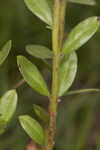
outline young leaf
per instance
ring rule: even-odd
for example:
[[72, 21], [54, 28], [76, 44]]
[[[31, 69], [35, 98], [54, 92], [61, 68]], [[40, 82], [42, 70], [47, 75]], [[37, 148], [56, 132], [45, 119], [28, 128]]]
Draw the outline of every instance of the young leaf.
[[20, 116], [19, 118], [21, 125], [26, 132], [32, 139], [33, 140], [39, 144], [42, 145], [44, 141], [44, 133], [42, 128], [38, 122], [29, 116], [27, 115], [23, 115], [25, 116]]
[[1, 118], [8, 123], [8, 121], [10, 121], [15, 112], [17, 103], [17, 94], [15, 90], [11, 90], [7, 92], [1, 97], [0, 102], [0, 110]]
[[65, 55], [61, 61], [59, 72], [59, 92], [58, 90], [59, 96], [61, 96], [67, 91], [68, 91], [69, 88], [72, 84], [75, 78], [77, 69], [77, 56], [75, 52], [70, 53], [72, 54], [66, 55]]
[[100, 21], [98, 17], [91, 17], [89, 18], [84, 21], [83, 21], [75, 27], [69, 35], [67, 39], [64, 44], [63, 49], [62, 47], [62, 52], [65, 54], [67, 54], [72, 51], [74, 51], [78, 49], [84, 44], [93, 36], [100, 26]]
[[3, 47], [0, 52], [0, 65], [4, 62], [8, 55], [11, 49], [11, 41], [8, 41]]
[[49, 121], [49, 114], [46, 110], [41, 107], [37, 105], [34, 105], [34, 110], [37, 115], [42, 121], [47, 122]]
[[52, 25], [52, 13], [51, 9], [48, 4], [47, 0], [24, 0], [25, 2], [25, 3], [30, 11], [42, 20], [49, 25], [53, 26]]
[[81, 4], [90, 5], [92, 6], [96, 4], [95, 0], [69, 0], [69, 2]]
[[25, 81], [33, 88], [41, 94], [46, 95], [44, 96], [49, 96], [49, 92], [46, 84], [44, 80], [36, 66], [33, 64], [23, 56], [18, 56], [18, 64], [20, 71], [21, 72], [23, 76]]
[[52, 51], [51, 51], [46, 47], [39, 45], [29, 45], [27, 46], [26, 47], [26, 51], [31, 55], [38, 58], [43, 59], [48, 59], [52, 58], [53, 54]]

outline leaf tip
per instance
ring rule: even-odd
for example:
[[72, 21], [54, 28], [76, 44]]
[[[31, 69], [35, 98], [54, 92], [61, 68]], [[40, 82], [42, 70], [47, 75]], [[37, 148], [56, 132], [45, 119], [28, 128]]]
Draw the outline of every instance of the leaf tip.
[[19, 67], [21, 61], [23, 57], [24, 56], [19, 55], [18, 57], [17, 55], [17, 63]]
[[12, 40], [9, 40], [8, 43], [10, 45], [12, 45]]
[[20, 122], [21, 123], [24, 118], [25, 117], [28, 115], [20, 115], [18, 118]]
[[35, 104], [33, 104], [33, 109], [37, 108], [38, 106]]
[[8, 53], [11, 49], [12, 45], [12, 40], [10, 40], [6, 43], [5, 47], [9, 48], [8, 49]]
[[29, 52], [30, 45], [26, 45], [25, 50], [26, 48], [26, 52]]

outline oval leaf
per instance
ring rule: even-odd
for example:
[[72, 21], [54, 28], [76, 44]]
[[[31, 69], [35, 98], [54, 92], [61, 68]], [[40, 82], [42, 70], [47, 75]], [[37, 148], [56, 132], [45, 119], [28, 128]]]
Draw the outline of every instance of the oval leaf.
[[58, 93], [60, 97], [61, 96], [67, 91], [68, 91], [69, 88], [72, 84], [75, 78], [77, 69], [77, 56], [75, 52], [73, 52], [69, 55], [65, 55], [61, 61], [59, 72], [59, 89]]
[[48, 4], [47, 0], [24, 0], [25, 2], [25, 3], [30, 11], [37, 16], [46, 23], [50, 25], [52, 25], [52, 13], [51, 9]]
[[1, 97], [0, 102], [0, 110], [1, 118], [8, 123], [8, 121], [10, 121], [15, 112], [17, 104], [17, 94], [15, 90], [11, 90], [7, 92]]
[[39, 123], [35, 120], [29, 116], [27, 115], [23, 115], [25, 116], [20, 116], [19, 118], [21, 125], [26, 132], [32, 139], [33, 140], [39, 144], [42, 145], [44, 141], [44, 135], [43, 130]]
[[44, 80], [36, 66], [33, 64], [23, 56], [18, 56], [18, 64], [20, 71], [22, 74], [24, 78], [24, 79], [30, 86], [41, 94], [46, 95], [44, 96], [49, 96], [49, 92], [46, 84]]
[[29, 45], [27, 46], [26, 47], [26, 51], [31, 55], [38, 58], [43, 59], [48, 59], [52, 58], [53, 54], [52, 51], [51, 51], [46, 47], [38, 45]]
[[34, 105], [34, 110], [37, 116], [43, 121], [47, 123], [49, 120], [49, 113], [43, 108], [37, 105]]
[[72, 51], [76, 50], [82, 46], [84, 44], [93, 36], [100, 26], [100, 19], [97, 17], [91, 17], [89, 18], [84, 21], [83, 21], [75, 27], [69, 35], [67, 39], [64, 44], [63, 49], [62, 47], [62, 52], [65, 54], [67, 54]]
[[8, 55], [11, 49], [11, 41], [8, 41], [3, 47], [0, 52], [0, 65], [4, 62]]
[[69, 2], [81, 4], [90, 5], [92, 6], [96, 4], [95, 0], [69, 0]]

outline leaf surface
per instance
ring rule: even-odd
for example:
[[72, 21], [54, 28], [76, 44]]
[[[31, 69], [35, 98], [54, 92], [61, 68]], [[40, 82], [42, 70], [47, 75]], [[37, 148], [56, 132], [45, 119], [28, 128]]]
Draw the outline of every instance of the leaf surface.
[[3, 62], [4, 62], [8, 55], [11, 49], [11, 41], [8, 41], [3, 47], [0, 52], [0, 64], [1, 66]]
[[88, 41], [96, 32], [100, 26], [100, 18], [98, 17], [91, 17], [87, 19], [78, 24], [71, 32], [68, 37], [63, 46], [62, 51], [64, 54], [68, 54], [70, 52], [74, 51], [78, 49]]
[[52, 58], [53, 54], [52, 51], [51, 51], [46, 47], [39, 45], [29, 45], [27, 46], [26, 47], [26, 51], [31, 55], [38, 58], [43, 59], [48, 59]]
[[24, 116], [20, 116], [19, 118], [21, 125], [26, 132], [32, 139], [33, 140], [39, 144], [42, 145], [44, 141], [44, 133], [42, 128], [38, 122], [34, 119], [27, 115], [22, 115]]
[[8, 91], [1, 97], [0, 102], [0, 110], [1, 118], [8, 123], [10, 121], [14, 114], [16, 109], [17, 103], [17, 94], [15, 90], [9, 90], [11, 91]]
[[77, 56], [75, 52], [70, 53], [72, 54], [66, 55], [65, 55], [61, 61], [60, 65], [59, 74], [59, 90], [58, 92], [59, 96], [65, 95], [64, 94], [67, 90], [68, 92], [68, 90], [72, 84], [75, 78], [77, 70]]
[[42, 20], [49, 25], [53, 26], [52, 25], [52, 12], [50, 7], [47, 1], [48, 0], [24, 0], [25, 3], [29, 10], [38, 17]]
[[20, 71], [23, 76], [25, 81], [34, 89], [41, 94], [47, 96], [49, 96], [49, 93], [46, 83], [43, 78], [36, 66], [33, 64], [27, 59], [23, 56], [18, 56], [18, 59], [17, 60]]

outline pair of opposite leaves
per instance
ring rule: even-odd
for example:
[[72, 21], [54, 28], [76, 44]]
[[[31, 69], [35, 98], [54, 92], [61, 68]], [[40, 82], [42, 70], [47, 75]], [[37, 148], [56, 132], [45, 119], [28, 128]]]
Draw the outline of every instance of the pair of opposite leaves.
[[[63, 83], [61, 87], [61, 93], [65, 91], [67, 91], [66, 90], [65, 86], [67, 85], [71, 86], [71, 84], [70, 82], [68, 85], [68, 75], [71, 79], [71, 81], [72, 83], [72, 79], [70, 73], [72, 74], [74, 80], [75, 75], [73, 75], [76, 71], [76, 68], [75, 71], [73, 67], [77, 68], [77, 59], [75, 59], [76, 55], [74, 51], [73, 53], [72, 51], [76, 50], [91, 38], [94, 33], [96, 32], [100, 25], [99, 20], [97, 17], [92, 17], [88, 19], [81, 23], [73, 30], [69, 36], [67, 43], [65, 41], [64, 47], [63, 45], [62, 53], [65, 54], [66, 54], [62, 60], [61, 62], [62, 68], [60, 65], [60, 71], [62, 75], [63, 80], [61, 80], [61, 83]], [[32, 138], [33, 139], [40, 144], [42, 144], [43, 140], [43, 131], [41, 127], [35, 120], [30, 117], [26, 115], [27, 116], [20, 116], [20, 118], [19, 118], [23, 127]], [[31, 82], [26, 80], [29, 78], [27, 78], [29, 74], [27, 74], [27, 66], [25, 70], [25, 65], [21, 65], [25, 62], [25, 63], [30, 65], [30, 72], [31, 70], [34, 74], [36, 70], [36, 74], [42, 83], [44, 84], [45, 90], [43, 88], [42, 91], [44, 93], [40, 93], [49, 96], [49, 91], [48, 93], [47, 87], [41, 75], [35, 65], [31, 66], [29, 61], [25, 58], [23, 56], [19, 56], [18, 59], [18, 63], [21, 67], [21, 71], [23, 75], [27, 82]], [[38, 88], [38, 86], [39, 82], [36, 82], [39, 80], [35, 81], [35, 87], [32, 87], [36, 89]], [[67, 83], [64, 87], [65, 80], [64, 79], [65, 77], [67, 80], [66, 79]], [[33, 47], [33, 52], [31, 52], [34, 56], [34, 51], [35, 49]], [[68, 55], [69, 52], [72, 52], [72, 53]], [[36, 132], [32, 132], [32, 130], [33, 128], [33, 131], [37, 131]], [[34, 80], [32, 78], [33, 82], [34, 84]], [[40, 87], [40, 92], [41, 90], [41, 85]], [[67, 74], [67, 78], [66, 78], [66, 74]], [[84, 31], [81, 30], [84, 29]], [[30, 52], [30, 47], [29, 50]], [[36, 77], [35, 75], [34, 77]], [[38, 89], [37, 91], [39, 91]], [[73, 65], [70, 65], [71, 64]], [[67, 69], [67, 72], [66, 71]], [[60, 94], [59, 95], [60, 97]], [[32, 134], [33, 133], [35, 134]]]
[[[69, 36], [66, 43], [66, 40], [62, 49], [62, 53], [65, 55], [61, 61], [60, 63], [59, 76], [59, 96], [61, 96], [68, 90], [72, 83], [75, 77], [77, 68], [77, 57], [75, 51], [76, 50], [79, 48], [91, 38], [100, 26], [100, 22], [98, 17], [91, 17], [82, 22], [77, 26], [72, 31], [69, 35]], [[20, 70], [25, 80], [30, 86], [36, 90], [41, 94], [48, 96], [49, 96], [49, 92], [47, 86], [40, 73], [36, 66], [24, 57], [22, 56], [18, 56], [18, 64], [20, 68]], [[29, 115], [19, 116], [20, 122], [23, 128], [32, 139], [36, 142], [41, 145], [43, 145], [44, 139], [44, 132], [42, 128], [37, 121], [33, 119], [29, 116], [27, 116]], [[52, 58], [52, 52], [47, 48], [42, 46], [36, 45], [30, 45], [26, 47], [27, 52], [33, 56], [38, 57], [36, 58], [47, 59]], [[40, 119], [44, 120], [44, 118], [48, 118], [46, 113], [46, 117], [42, 117], [44, 116], [44, 111], [39, 108], [36, 108], [36, 111]]]
[[[82, 22], [77, 26], [72, 31], [69, 35], [68, 39], [65, 42], [62, 49], [62, 53], [65, 55], [61, 61], [60, 65], [59, 74], [59, 89], [58, 93], [60, 97], [61, 96], [68, 90], [72, 83], [75, 77], [77, 68], [77, 57], [74, 51], [81, 47], [84, 44], [90, 39], [100, 26], [100, 22], [98, 18], [99, 17], [92, 17]], [[26, 59], [26, 58], [22, 56], [18, 56], [18, 65], [20, 66], [20, 70], [23, 76], [25, 81], [33, 88], [41, 94], [46, 95], [44, 96], [49, 96], [50, 94], [46, 84], [39, 71], [36, 66]], [[25, 0], [25, 2], [29, 10], [45, 22], [51, 26], [52, 26], [52, 10], [53, 6], [51, 3], [54, 1], [44, 0], [45, 1], [38, 0], [40, 1], [34, 0]], [[36, 57], [43, 58], [41, 59], [51, 58], [53, 54], [51, 52], [49, 49], [42, 46], [35, 45], [31, 46], [33, 45], [29, 46], [27, 46], [26, 50], [27, 48], [28, 53]], [[89, 0], [88, 3], [90, 3]]]
[[[65, 54], [60, 64], [59, 77], [60, 75], [59, 86], [59, 96], [62, 96], [66, 90], [70, 87], [75, 77], [76, 72], [77, 68], [77, 57], [74, 51], [78, 49], [79, 48], [91, 38], [100, 26], [99, 18], [95, 17], [92, 17], [88, 19], [79, 24], [70, 34], [69, 37], [65, 43], [62, 50], [62, 53]], [[24, 57], [23, 56], [19, 56], [18, 59], [18, 65], [20, 66], [20, 70], [24, 78], [29, 84], [32, 87], [40, 93], [44, 95], [49, 96], [49, 92], [47, 88], [47, 86], [42, 77], [36, 66], [34, 65]], [[22, 126], [29, 136], [39, 144], [42, 145], [44, 140], [44, 132], [42, 128], [38, 123], [37, 121], [26, 115], [22, 116], [19, 117]], [[43, 59], [47, 59], [52, 58], [52, 54], [50, 50], [42, 46], [34, 45], [30, 45], [26, 47], [28, 53], [32, 55], [33, 56]], [[40, 113], [41, 109], [40, 108], [36, 110], [40, 118], [41, 118], [40, 114], [45, 114], [44, 113], [43, 109], [41, 113]], [[34, 13], [34, 9], [33, 7], [31, 11]], [[32, 4], [30, 0], [29, 1], [25, 0], [28, 2], [30, 1], [31, 7], [32, 5]], [[35, 2], [37, 2], [33, 0], [33, 4]], [[42, 119], [44, 119], [43, 116], [44, 115], [42, 115]], [[32, 6], [34, 7], [36, 5]], [[46, 22], [48, 22], [47, 19]], [[35, 14], [38, 16], [36, 13]]]
[[[64, 56], [61, 60], [59, 68], [59, 86], [58, 95], [60, 96], [64, 95], [66, 91], [68, 91], [69, 88], [72, 84], [74, 80], [76, 74], [77, 68], [77, 57], [75, 51], [76, 50], [78, 49], [84, 44], [93, 36], [100, 26], [100, 22], [98, 17], [91, 17], [83, 21], [74, 28], [69, 35], [62, 48], [61, 52]], [[50, 94], [46, 84], [44, 80], [36, 66], [33, 64], [23, 56], [18, 56], [18, 64], [21, 72], [23, 76], [25, 81], [33, 88], [41, 94], [47, 96], [51, 95]], [[26, 47], [27, 52], [33, 56], [43, 59], [47, 59], [52, 58], [53, 54], [52, 53], [48, 48], [38, 45], [30, 45]]]
[[[37, 16], [43, 21], [50, 26], [52, 26], [53, 22], [53, 18], [52, 15], [53, 17], [53, 12], [54, 0], [37, 0], [39, 1], [35, 0], [24, 0], [25, 2], [25, 3], [31, 12]], [[82, 4], [91, 5], [95, 5], [95, 0], [68, 0], [68, 2], [70, 2]]]

